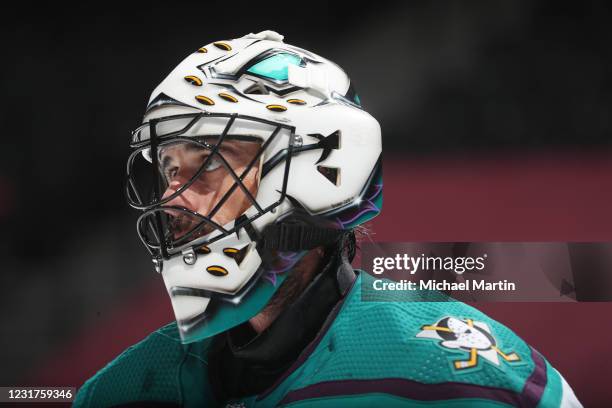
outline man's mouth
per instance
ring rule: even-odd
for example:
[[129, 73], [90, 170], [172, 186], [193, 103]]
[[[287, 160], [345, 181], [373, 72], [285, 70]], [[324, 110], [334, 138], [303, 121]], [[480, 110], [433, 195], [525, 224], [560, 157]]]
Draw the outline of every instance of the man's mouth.
[[189, 216], [184, 214], [178, 215], [169, 215], [168, 229], [172, 237], [176, 240], [180, 239], [189, 235], [188, 239], [191, 240], [207, 235], [215, 229], [211, 224], [201, 219]]

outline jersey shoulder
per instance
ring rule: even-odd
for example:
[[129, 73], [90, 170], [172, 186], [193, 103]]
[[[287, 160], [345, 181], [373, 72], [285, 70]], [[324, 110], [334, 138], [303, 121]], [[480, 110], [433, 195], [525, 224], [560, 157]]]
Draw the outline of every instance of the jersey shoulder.
[[305, 363], [286, 397], [286, 402], [297, 396], [316, 395], [323, 392], [346, 398], [350, 395], [361, 394], [392, 396], [402, 403], [443, 400], [448, 404], [455, 402], [477, 406], [499, 405], [520, 406], [559, 406], [566, 383], [545, 358], [508, 328], [469, 305], [450, 299], [446, 301], [369, 301], [362, 299], [362, 285], [372, 285], [375, 278], [364, 272], [360, 272], [360, 277], [346, 299], [340, 311], [316, 348]]
[[189, 352], [187, 347], [181, 344], [176, 323], [171, 323], [155, 331], [140, 342], [128, 348], [86, 382], [79, 390], [74, 405], [78, 407], [106, 407], [134, 403], [152, 402], [172, 405], [181, 403], [179, 376], [181, 366], [184, 362]]

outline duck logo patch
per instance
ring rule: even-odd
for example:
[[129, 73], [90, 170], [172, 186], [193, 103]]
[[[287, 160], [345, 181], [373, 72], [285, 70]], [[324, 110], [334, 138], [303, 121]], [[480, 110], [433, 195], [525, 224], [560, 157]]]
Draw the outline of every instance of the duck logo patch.
[[465, 359], [453, 360], [453, 367], [457, 370], [465, 370], [479, 366], [479, 359], [484, 358], [496, 366], [500, 366], [500, 359], [506, 362], [511, 363], [522, 361], [518, 354], [512, 351], [502, 351], [497, 345], [497, 341], [493, 336], [489, 327], [486, 323], [475, 321], [471, 319], [461, 319], [453, 317], [445, 317], [434, 324], [421, 326], [421, 331], [415, 336], [418, 338], [425, 338], [439, 340], [439, 345], [445, 348], [460, 351], [464, 351], [467, 355]]

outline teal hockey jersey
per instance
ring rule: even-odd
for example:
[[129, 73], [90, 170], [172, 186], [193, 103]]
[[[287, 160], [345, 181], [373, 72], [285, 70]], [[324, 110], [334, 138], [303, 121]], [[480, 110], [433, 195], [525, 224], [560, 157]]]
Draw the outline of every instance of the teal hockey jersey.
[[374, 406], [397, 407], [576, 407], [580, 405], [569, 385], [541, 354], [528, 345], [509, 329], [468, 305], [458, 302], [391, 302], [365, 301], [361, 295], [361, 284], [369, 285], [374, 278], [360, 271], [353, 287], [335, 307], [314, 339], [291, 366], [270, 388], [260, 394], [220, 404], [214, 397], [208, 377], [207, 356], [211, 339], [182, 346], [175, 323], [162, 327], [137, 344], [129, 348], [90, 379], [80, 389], [75, 402], [76, 407], [104, 407], [139, 404], [148, 405], [155, 403], [165, 406], [205, 407], [369, 407]]

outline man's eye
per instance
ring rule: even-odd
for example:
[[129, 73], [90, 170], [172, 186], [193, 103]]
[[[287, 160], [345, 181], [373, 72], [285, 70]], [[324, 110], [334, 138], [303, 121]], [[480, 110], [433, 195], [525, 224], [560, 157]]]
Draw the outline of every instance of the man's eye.
[[212, 157], [208, 162], [204, 170], [207, 171], [213, 171], [220, 167], [222, 165], [221, 160], [220, 160], [216, 157]]

